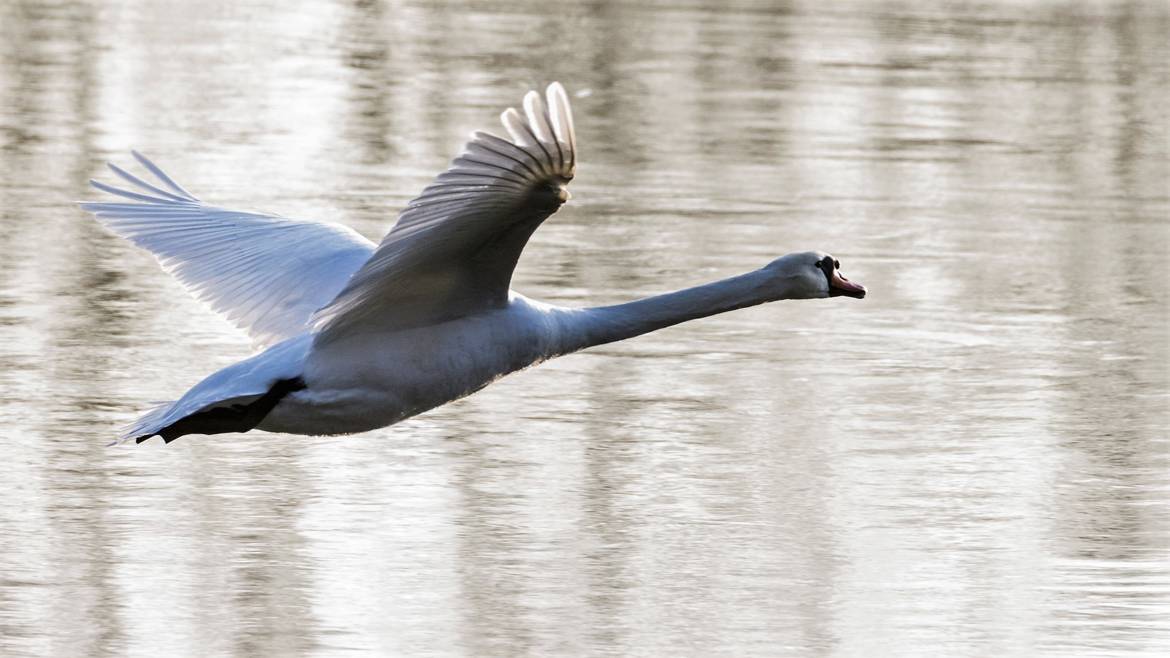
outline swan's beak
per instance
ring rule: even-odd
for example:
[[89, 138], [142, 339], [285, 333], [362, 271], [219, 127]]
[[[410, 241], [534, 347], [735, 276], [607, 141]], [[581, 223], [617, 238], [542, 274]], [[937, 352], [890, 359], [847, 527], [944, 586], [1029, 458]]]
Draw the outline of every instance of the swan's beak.
[[838, 270], [834, 269], [830, 276], [830, 297], [841, 296], [846, 296], [860, 299], [865, 297], [866, 293], [865, 287], [860, 284], [852, 282], [840, 274]]

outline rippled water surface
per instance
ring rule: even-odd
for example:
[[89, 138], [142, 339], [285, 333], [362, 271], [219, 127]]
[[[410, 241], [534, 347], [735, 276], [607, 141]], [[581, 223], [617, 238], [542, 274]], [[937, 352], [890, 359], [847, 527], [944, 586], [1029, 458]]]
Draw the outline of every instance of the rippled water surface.
[[[1170, 375], [1168, 146], [1170, 8], [1162, 2], [729, 3], [370, 2], [12, 2], [0, 3], [0, 653], [6, 656], [365, 655], [1170, 655]], [[175, 397], [208, 372], [248, 354], [247, 339], [187, 296], [147, 255], [109, 235], [73, 205], [108, 158], [126, 163], [130, 147], [146, 151], [196, 194], [223, 205], [343, 221], [375, 239], [475, 128], [486, 128], [528, 88], [558, 79], [573, 93], [582, 157], [572, 201], [537, 233], [518, 267], [517, 289], [565, 305], [608, 303], [740, 273], [791, 250], [826, 249], [871, 290], [868, 299], [779, 303], [733, 313], [564, 358], [507, 378], [477, 395], [385, 430], [341, 439], [229, 434], [110, 450], [104, 444], [150, 401]]]

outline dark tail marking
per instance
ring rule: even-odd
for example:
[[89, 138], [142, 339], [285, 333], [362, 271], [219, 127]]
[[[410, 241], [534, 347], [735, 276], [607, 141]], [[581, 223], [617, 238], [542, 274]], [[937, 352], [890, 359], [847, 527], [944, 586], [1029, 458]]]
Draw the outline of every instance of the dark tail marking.
[[[165, 427], [156, 433], [167, 443], [186, 434], [203, 434], [207, 435], [234, 432], [246, 432], [256, 427], [287, 394], [307, 388], [304, 381], [298, 377], [278, 381], [262, 396], [251, 403], [212, 408], [189, 415]], [[154, 435], [137, 437], [136, 442], [140, 443]]]

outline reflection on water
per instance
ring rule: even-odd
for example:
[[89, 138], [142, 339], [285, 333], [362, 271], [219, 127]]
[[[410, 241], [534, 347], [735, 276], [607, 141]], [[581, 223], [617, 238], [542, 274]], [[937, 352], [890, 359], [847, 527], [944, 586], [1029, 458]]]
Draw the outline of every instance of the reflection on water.
[[[0, 5], [0, 417], [6, 458], [0, 465], [0, 653], [11, 655], [295, 655], [356, 649], [375, 654], [977, 655], [1156, 654], [1170, 650], [1168, 278], [1167, 9], [1161, 2], [1043, 3], [578, 3], [319, 2], [297, 7], [264, 0], [242, 3], [17, 2]], [[527, 89], [557, 78], [575, 92], [583, 159], [572, 202], [539, 232], [520, 263], [518, 289], [563, 304], [605, 303], [736, 273], [792, 249], [830, 249], [872, 293], [864, 302], [786, 303], [744, 311], [552, 362], [394, 428], [342, 440], [229, 435], [109, 451], [104, 442], [149, 400], [176, 396], [205, 373], [246, 354], [246, 340], [182, 293], [151, 261], [69, 207], [104, 161], [136, 146], [171, 168], [190, 190], [225, 204], [342, 220], [375, 237], [474, 130]]]

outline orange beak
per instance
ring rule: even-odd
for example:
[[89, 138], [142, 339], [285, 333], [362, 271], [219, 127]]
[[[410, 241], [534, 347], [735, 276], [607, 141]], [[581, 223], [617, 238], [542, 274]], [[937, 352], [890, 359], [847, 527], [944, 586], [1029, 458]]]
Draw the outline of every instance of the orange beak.
[[865, 287], [859, 284], [850, 281], [834, 269], [830, 276], [830, 296], [846, 296], [860, 299], [865, 297], [866, 293]]

